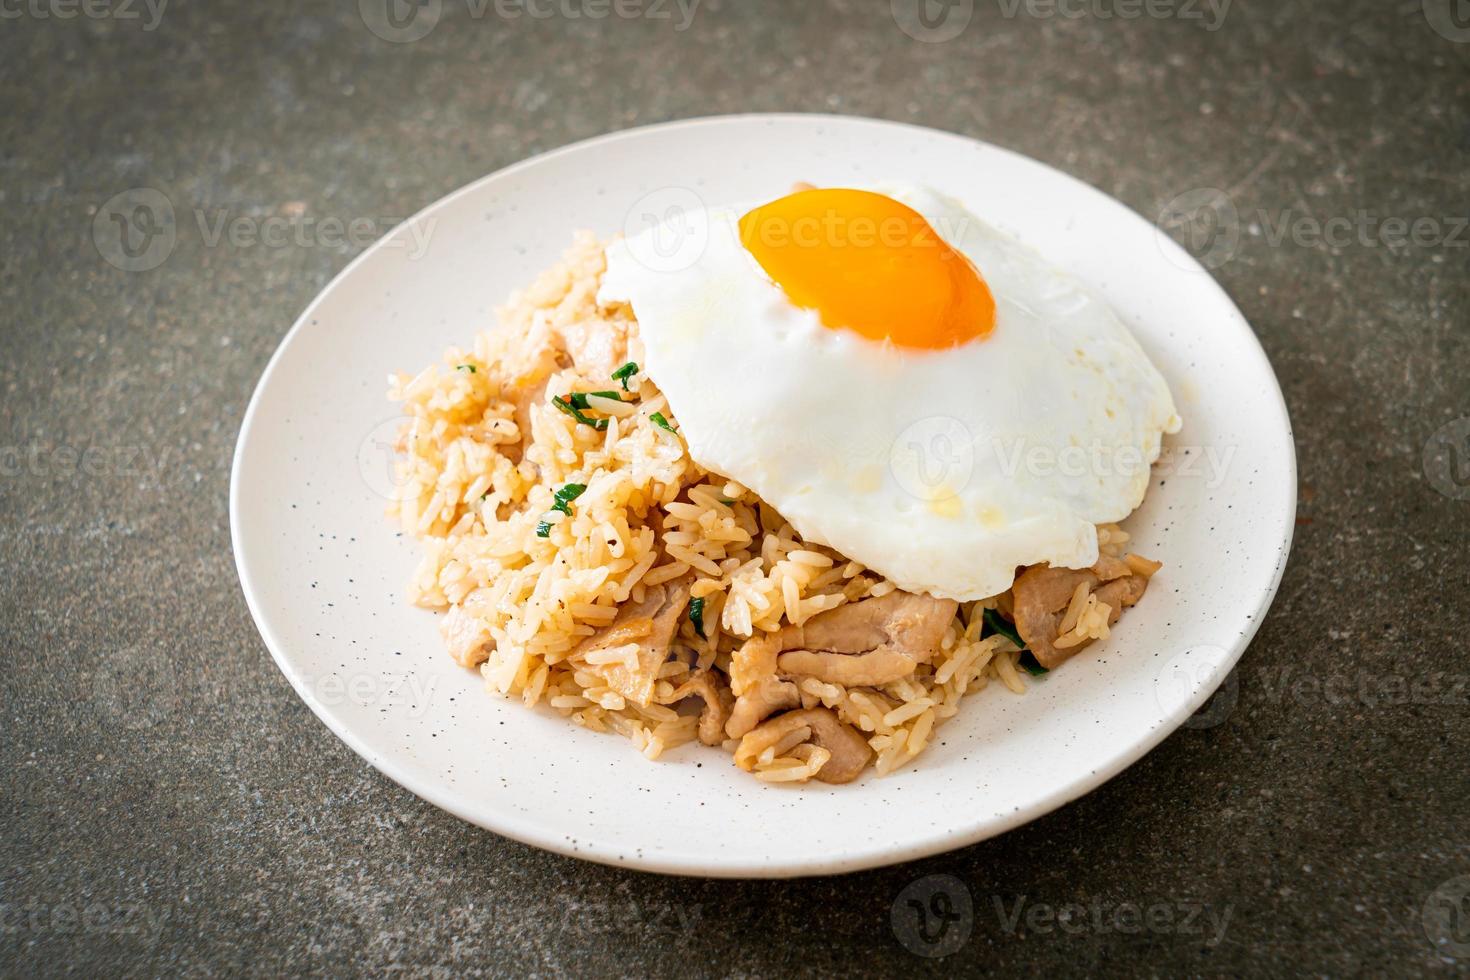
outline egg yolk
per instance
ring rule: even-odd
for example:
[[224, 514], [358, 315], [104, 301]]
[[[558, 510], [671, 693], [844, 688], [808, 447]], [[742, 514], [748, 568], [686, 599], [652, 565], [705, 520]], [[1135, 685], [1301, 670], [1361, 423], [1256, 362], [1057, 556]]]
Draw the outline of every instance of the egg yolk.
[[741, 242], [795, 305], [816, 311], [825, 327], [851, 330], [867, 338], [908, 348], [942, 349], [985, 338], [995, 327], [995, 303], [987, 284], [967, 257], [950, 247], [918, 212], [885, 195], [853, 189], [815, 189], [799, 191], [748, 212], [739, 222]]

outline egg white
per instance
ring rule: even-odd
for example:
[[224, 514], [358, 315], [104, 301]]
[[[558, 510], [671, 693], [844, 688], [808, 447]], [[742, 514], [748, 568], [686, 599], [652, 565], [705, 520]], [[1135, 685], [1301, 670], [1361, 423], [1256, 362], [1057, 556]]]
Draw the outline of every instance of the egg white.
[[[807, 540], [826, 545], [890, 578], [902, 588], [962, 600], [990, 597], [1010, 587], [1017, 567], [1042, 562], [1068, 567], [1089, 567], [1099, 557], [1095, 525], [1123, 519], [1142, 502], [1163, 435], [1180, 427], [1166, 382], [1106, 302], [1076, 280], [952, 201], [924, 188], [896, 184], [872, 187], [920, 212], [944, 240], [975, 262], [996, 300], [996, 326], [989, 338], [941, 351], [911, 350], [823, 326], [816, 312], [795, 307], [738, 240], [737, 210], [710, 210], [691, 225], [709, 231], [702, 252], [682, 269], [640, 260], [647, 242], [619, 240], [609, 246], [600, 303], [631, 302], [645, 349], [644, 369], [667, 397], [693, 460], [750, 488], [783, 514]], [[688, 216], [680, 230], [652, 228], [644, 236], [687, 234]]]

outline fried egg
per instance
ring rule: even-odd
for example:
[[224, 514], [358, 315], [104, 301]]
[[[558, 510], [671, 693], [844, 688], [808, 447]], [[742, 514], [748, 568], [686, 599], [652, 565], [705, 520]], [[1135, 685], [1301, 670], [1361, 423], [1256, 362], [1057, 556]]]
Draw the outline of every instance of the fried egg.
[[[748, 487], [777, 509], [807, 541], [827, 545], [909, 590], [963, 601], [993, 596], [1009, 588], [1020, 565], [1088, 567], [1098, 560], [1097, 524], [1122, 520], [1142, 502], [1163, 435], [1180, 427], [1167, 383], [1107, 303], [1076, 279], [942, 195], [922, 187], [894, 184], [869, 188], [807, 189], [757, 207], [669, 216], [679, 227], [659, 226], [609, 245], [600, 303], [631, 303], [645, 349], [643, 368], [666, 396], [692, 459], [705, 468]], [[701, 245], [679, 263], [648, 260], [693, 229]]]

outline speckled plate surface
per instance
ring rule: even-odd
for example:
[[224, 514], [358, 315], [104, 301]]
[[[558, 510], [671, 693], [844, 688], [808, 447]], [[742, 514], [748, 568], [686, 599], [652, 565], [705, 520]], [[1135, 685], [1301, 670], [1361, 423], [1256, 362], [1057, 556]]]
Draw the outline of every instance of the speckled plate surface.
[[[1209, 698], [1253, 636], [1280, 580], [1290, 543], [1295, 506], [1295, 454], [1284, 403], [1270, 365], [1239, 310], [1191, 256], [1138, 215], [1095, 189], [1027, 158], [960, 136], [881, 121], [822, 116], [758, 115], [691, 121], [628, 131], [564, 148], [484, 178], [426, 209], [353, 262], [306, 310], [272, 358], [248, 407], [232, 471], [231, 524], [238, 570], [250, 609], [272, 656], [311, 710], [368, 762], [424, 799], [490, 830], [560, 853], [653, 871], [722, 876], [783, 876], [842, 872], [921, 857], [1002, 833], [1089, 791], [1155, 746]], [[797, 179], [832, 185], [895, 177], [931, 184], [1089, 282], [1112, 302], [1171, 383], [1186, 427], [1168, 441], [1146, 503], [1126, 524], [1141, 552], [1166, 562], [1166, 569], [1105, 642], [1017, 696], [995, 686], [970, 697], [918, 762], [894, 774], [839, 787], [768, 786], [735, 771], [728, 754], [690, 744], [650, 764], [622, 738], [583, 731], [553, 713], [485, 694], [476, 673], [459, 668], [441, 650], [434, 614], [409, 607], [402, 596], [417, 551], [383, 516], [395, 412], [383, 393], [388, 372], [425, 365], [491, 322], [491, 309], [559, 255], [574, 230], [634, 231], [670, 207], [776, 197]]]

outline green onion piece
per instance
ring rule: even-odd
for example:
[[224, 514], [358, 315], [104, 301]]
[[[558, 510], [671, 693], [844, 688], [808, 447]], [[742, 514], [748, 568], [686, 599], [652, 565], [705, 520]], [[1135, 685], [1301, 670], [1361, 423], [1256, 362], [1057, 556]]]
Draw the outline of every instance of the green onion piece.
[[456, 369], [462, 371], [468, 371], [471, 373], [477, 373], [477, 370], [475, 366], [471, 364], [459, 364]]
[[703, 622], [703, 616], [705, 599], [701, 597], [691, 599], [689, 605], [689, 617], [698, 635], [702, 638], [707, 638]]
[[617, 391], [610, 391], [583, 392], [569, 393], [568, 398], [569, 403], [575, 408], [581, 410], [586, 410], [590, 407], [588, 398], [595, 395], [617, 401], [622, 401]]
[[1049, 673], [1048, 669], [1040, 664], [1021, 638], [1015, 627], [994, 609], [984, 609], [982, 616], [982, 637], [997, 634], [1004, 636], [1022, 650], [1016, 663], [1033, 676], [1041, 676]]
[[999, 634], [1006, 637], [1018, 647], [1025, 651], [1026, 645], [1013, 625], [1005, 619], [994, 609], [984, 609], [983, 614], [983, 620], [982, 637], [993, 634]]
[[599, 432], [607, 429], [609, 423], [607, 419], [594, 419], [587, 416], [572, 404], [558, 396], [553, 396], [552, 401], [558, 409], [572, 417], [579, 423], [590, 426]]
[[620, 382], [623, 391], [629, 391], [628, 380], [639, 371], [639, 367], [637, 363], [631, 361], [626, 363], [613, 372], [611, 376], [612, 379]]
[[[554, 502], [551, 509], [569, 516], [571, 515], [570, 502], [579, 497], [587, 488], [585, 484], [568, 483], [554, 493]], [[536, 533], [538, 537], [545, 538], [549, 537], [552, 524], [546, 519], [538, 523]]]
[[659, 412], [655, 412], [650, 415], [650, 420], [658, 426], [674, 434], [675, 430], [671, 425], [665, 416]]
[[554, 493], [554, 500], [553, 509], [569, 515], [571, 514], [569, 503], [581, 495], [587, 488], [585, 484], [568, 483]]

